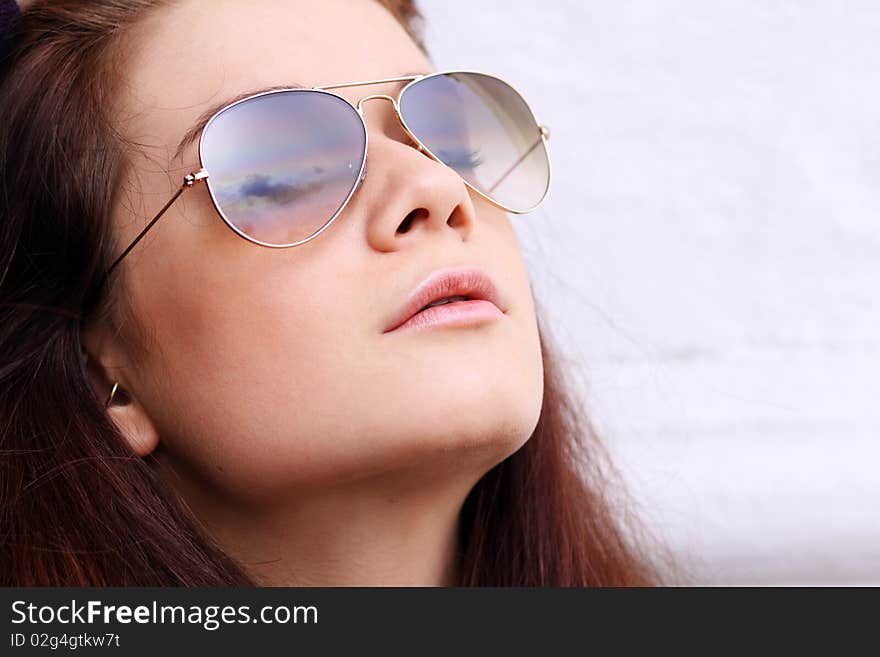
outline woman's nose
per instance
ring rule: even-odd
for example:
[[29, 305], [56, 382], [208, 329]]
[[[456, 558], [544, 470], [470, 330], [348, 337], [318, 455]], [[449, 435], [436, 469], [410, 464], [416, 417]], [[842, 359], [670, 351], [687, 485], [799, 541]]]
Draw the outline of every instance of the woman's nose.
[[[360, 99], [358, 106], [367, 125], [367, 161], [365, 175], [357, 194], [358, 214], [367, 217], [367, 238], [372, 247], [382, 251], [397, 250], [430, 234], [440, 238], [440, 233], [454, 235], [466, 242], [475, 228], [475, 209], [470, 191], [461, 176], [452, 168], [435, 159], [410, 137], [397, 118], [392, 99], [381, 93]], [[388, 103], [375, 104], [369, 119], [363, 110], [365, 100], [382, 99]]]

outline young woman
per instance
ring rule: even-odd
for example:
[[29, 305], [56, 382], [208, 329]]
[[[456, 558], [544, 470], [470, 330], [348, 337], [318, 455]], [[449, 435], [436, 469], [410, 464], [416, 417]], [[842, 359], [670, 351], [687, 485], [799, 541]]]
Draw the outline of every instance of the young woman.
[[0, 526], [2, 585], [648, 585], [660, 582], [657, 567], [611, 486], [603, 453], [556, 363], [546, 329], [541, 325], [509, 213], [526, 213], [542, 201], [549, 185], [548, 134], [515, 88], [486, 72], [437, 72], [420, 39], [420, 15], [411, 0], [178, 0], [46, 0], [24, 10], [0, 82]]

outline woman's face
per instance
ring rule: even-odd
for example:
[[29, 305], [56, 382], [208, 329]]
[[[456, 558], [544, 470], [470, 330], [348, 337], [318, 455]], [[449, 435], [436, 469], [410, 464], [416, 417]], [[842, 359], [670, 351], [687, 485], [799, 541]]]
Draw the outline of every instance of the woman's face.
[[[508, 215], [471, 193], [456, 173], [419, 152], [406, 137], [387, 101], [373, 100], [363, 104], [369, 139], [367, 177], [339, 217], [319, 237], [294, 248], [270, 249], [250, 243], [233, 233], [216, 213], [203, 183], [187, 191], [126, 259], [123, 295], [135, 321], [120, 328], [128, 341], [144, 338], [143, 350], [118, 351], [109, 380], [119, 380], [136, 404], [144, 419], [137, 424], [144, 445], [155, 435], [159, 451], [194, 489], [252, 505], [283, 494], [389, 475], [427, 477], [452, 472], [474, 480], [522, 445], [536, 425], [543, 397], [541, 356], [529, 280]], [[309, 86], [384, 78], [435, 69], [393, 17], [375, 0], [217, 0], [210, 2], [185, 1], [148, 17], [126, 43], [117, 117], [124, 135], [138, 145], [113, 221], [119, 245], [125, 247], [177, 188], [183, 175], [199, 168], [196, 142], [173, 161], [175, 147], [198, 116], [219, 101], [267, 86], [297, 83]], [[501, 318], [477, 325], [382, 332], [413, 289], [435, 270], [451, 266], [475, 266], [491, 276], [508, 311]], [[367, 94], [395, 94], [401, 83], [333, 90], [354, 103]]]

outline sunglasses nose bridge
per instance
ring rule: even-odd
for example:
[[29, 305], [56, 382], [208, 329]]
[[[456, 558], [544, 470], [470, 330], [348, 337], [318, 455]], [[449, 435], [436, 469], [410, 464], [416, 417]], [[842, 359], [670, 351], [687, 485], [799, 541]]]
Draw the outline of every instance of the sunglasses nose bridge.
[[369, 100], [376, 99], [383, 99], [391, 102], [396, 111], [397, 107], [396, 100], [392, 97], [385, 94], [373, 94], [364, 97], [359, 100], [357, 104], [357, 111], [362, 114], [362, 107], [365, 102]]
[[359, 100], [356, 107], [357, 112], [364, 118], [362, 108], [364, 103], [369, 100], [380, 99], [389, 101], [395, 109], [395, 114], [398, 122], [409, 137], [417, 147], [418, 151], [423, 152], [425, 150], [422, 144], [411, 134], [409, 130], [403, 122], [400, 113], [399, 107], [395, 98], [385, 94], [374, 94], [363, 97]]

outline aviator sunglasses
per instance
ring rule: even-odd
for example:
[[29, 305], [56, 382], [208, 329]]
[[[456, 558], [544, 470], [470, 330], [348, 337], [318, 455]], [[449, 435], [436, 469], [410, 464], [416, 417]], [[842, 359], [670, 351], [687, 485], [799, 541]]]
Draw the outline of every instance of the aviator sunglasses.
[[[368, 137], [361, 106], [371, 98], [391, 101], [400, 124], [421, 152], [455, 170], [471, 190], [499, 208], [515, 214], [529, 213], [541, 204], [550, 188], [551, 168], [547, 145], [550, 129], [540, 124], [525, 99], [514, 87], [496, 76], [474, 71], [458, 70], [331, 85], [274, 89], [240, 98], [210, 115], [199, 134], [200, 169], [185, 176], [180, 188], [107, 270], [105, 279], [183, 192], [201, 181], [205, 183], [217, 213], [234, 232], [256, 245], [278, 248], [298, 246], [318, 236], [339, 216], [366, 176]], [[362, 97], [356, 105], [329, 89], [407, 81], [395, 98], [381, 93]]]

